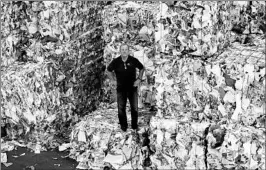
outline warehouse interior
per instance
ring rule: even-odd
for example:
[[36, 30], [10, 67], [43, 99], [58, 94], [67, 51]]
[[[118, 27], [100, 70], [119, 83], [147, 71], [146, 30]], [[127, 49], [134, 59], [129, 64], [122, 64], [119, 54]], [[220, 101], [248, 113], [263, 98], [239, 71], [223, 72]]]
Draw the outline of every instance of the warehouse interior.
[[[250, 169], [265, 170], [265, 53], [266, 13], [265, 1], [55, 1], [1, 1], [1, 158], [1, 167], [5, 170], [21, 169], [25, 170], [66, 169], [72, 170], [81, 169], [170, 169], [195, 170], [208, 169], [245, 170]], [[120, 133], [117, 114], [116, 84], [109, 76], [106, 69], [109, 63], [120, 54], [120, 46], [123, 42], [129, 46], [130, 54], [139, 60], [145, 67], [142, 83], [138, 88], [139, 129], [137, 133], [129, 134], [126, 138]], [[131, 119], [129, 103], [127, 109], [129, 124]]]

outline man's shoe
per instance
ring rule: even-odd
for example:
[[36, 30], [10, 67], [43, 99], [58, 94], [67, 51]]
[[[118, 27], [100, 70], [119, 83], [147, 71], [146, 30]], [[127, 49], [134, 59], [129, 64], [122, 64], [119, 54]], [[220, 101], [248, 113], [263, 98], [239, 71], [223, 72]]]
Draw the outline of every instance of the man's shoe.
[[127, 127], [121, 127], [120, 129], [124, 132], [128, 131], [127, 130]]

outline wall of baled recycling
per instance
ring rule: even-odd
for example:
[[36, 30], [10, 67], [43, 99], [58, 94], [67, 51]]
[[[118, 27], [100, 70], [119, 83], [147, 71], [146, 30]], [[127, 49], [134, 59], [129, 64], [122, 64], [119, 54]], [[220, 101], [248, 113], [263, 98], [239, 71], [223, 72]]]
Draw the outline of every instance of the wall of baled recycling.
[[[165, 64], [170, 67], [177, 60], [187, 55], [202, 58], [210, 58], [219, 54], [233, 41], [231, 37], [231, 32], [233, 16], [229, 15], [233, 9], [232, 2], [223, 2], [199, 1], [181, 2], [150, 2], [141, 4], [133, 3], [128, 3], [118, 2], [114, 5], [105, 9], [104, 21], [105, 29], [105, 38], [108, 44], [105, 49], [105, 59], [106, 63], [119, 55], [118, 47], [122, 41], [126, 42], [130, 45], [132, 54], [142, 62], [146, 68], [145, 78], [146, 82], [141, 88], [140, 99], [140, 108], [145, 102], [154, 105], [156, 97], [158, 108], [161, 104], [162, 94], [158, 86], [161, 82], [165, 82], [160, 74], [161, 67]], [[111, 81], [107, 80], [105, 86], [107, 91], [113, 89]], [[176, 74], [168, 68], [169, 73]], [[173, 75], [172, 78], [177, 78], [177, 75]], [[154, 80], [157, 81], [156, 85]], [[157, 93], [155, 90], [157, 87]]]
[[[249, 34], [262, 34], [265, 30], [264, 10], [263, 2], [229, 2], [194, 1], [190, 2], [165, 2], [132, 3], [128, 3], [118, 2], [111, 6], [106, 7], [104, 14], [105, 38], [107, 45], [105, 49], [105, 61], [107, 65], [112, 58], [118, 57], [119, 53], [118, 48], [121, 42], [126, 42], [131, 46], [132, 54], [140, 60], [147, 68], [145, 77], [146, 83], [141, 87], [140, 100], [140, 108], [145, 102], [153, 105], [156, 92], [158, 101], [162, 101], [163, 96], [161, 95], [164, 90], [158, 93], [155, 90], [154, 81], [156, 78], [157, 84], [160, 84], [162, 75], [159, 75], [163, 63], [168, 66], [167, 72], [175, 74], [170, 65], [175, 64], [178, 59], [185, 57], [196, 57], [204, 60], [217, 57], [233, 42], [248, 43], [250, 39]], [[108, 78], [104, 85], [106, 94], [110, 96], [110, 101], [115, 101], [114, 85]], [[173, 79], [180, 77], [171, 74]], [[174, 96], [177, 94], [170, 92]], [[162, 104], [159, 102], [157, 106]]]
[[[76, 114], [85, 114], [96, 109], [101, 99], [101, 91], [103, 72], [105, 68], [103, 62], [103, 50], [104, 42], [102, 38], [102, 25], [101, 12], [104, 2], [75, 1], [71, 2], [42, 1], [38, 2], [30, 1], [7, 1], [1, 3], [2, 13], [1, 17], [2, 31], [1, 37], [2, 51], [2, 61], [1, 65], [3, 69], [1, 77], [3, 84], [8, 85], [1, 89], [3, 95], [2, 99], [4, 114], [12, 119], [17, 120], [24, 116], [28, 122], [32, 121], [36, 123], [36, 118], [39, 117], [38, 121], [42, 120], [55, 114], [65, 117], [58, 120], [69, 120]], [[31, 120], [30, 115], [34, 115]]]
[[[108, 59], [118, 57], [118, 47], [122, 41], [127, 41], [132, 47], [132, 53], [146, 66], [147, 70], [145, 77], [147, 80], [151, 76], [155, 77], [155, 83], [143, 85], [140, 90], [140, 98], [142, 102], [150, 102], [147, 96], [141, 94], [155, 87], [155, 97], [158, 110], [157, 115], [151, 119], [149, 126], [150, 130], [149, 139], [149, 149], [144, 144], [141, 151], [150, 151], [148, 160], [145, 153], [140, 167], [148, 166], [157, 169], [238, 169], [265, 169], [265, 137], [264, 133], [265, 123], [265, 99], [264, 95], [265, 77], [265, 2], [251, 2], [246, 1], [224, 2], [183, 2], [173, 3], [147, 3], [142, 4], [118, 2], [107, 8], [114, 11], [109, 22], [115, 24], [106, 28], [108, 43], [105, 57]], [[116, 162], [106, 159], [114, 166], [125, 165], [121, 162]], [[135, 28], [130, 27], [131, 20], [138, 21]], [[174, 16], [178, 17], [183, 16], [178, 22], [171, 22]], [[138, 15], [130, 18], [130, 13], [126, 14], [127, 9]], [[152, 19], [143, 21], [139, 18], [144, 18], [150, 15]], [[122, 21], [129, 20], [129, 27], [125, 26]], [[123, 39], [123, 33], [128, 33], [128, 39]], [[160, 24], [161, 12], [165, 20]], [[169, 29], [176, 28], [176, 35]], [[198, 45], [198, 49], [186, 44]], [[174, 40], [170, 45], [169, 41], [170, 37]], [[177, 9], [178, 16], [172, 12]], [[177, 27], [177, 23], [181, 23], [181, 28]], [[187, 27], [189, 22], [194, 23]], [[213, 25], [208, 27], [208, 23]], [[116, 20], [112, 18], [121, 18]], [[214, 39], [213, 43], [210, 39]]]

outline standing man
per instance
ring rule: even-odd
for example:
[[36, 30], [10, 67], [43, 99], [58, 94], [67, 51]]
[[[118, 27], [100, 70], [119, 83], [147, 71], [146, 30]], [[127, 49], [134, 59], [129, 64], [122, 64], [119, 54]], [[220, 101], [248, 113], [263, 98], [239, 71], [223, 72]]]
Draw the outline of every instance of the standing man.
[[[118, 114], [119, 122], [122, 130], [126, 133], [128, 126], [127, 122], [126, 107], [127, 99], [129, 99], [131, 110], [131, 120], [132, 118], [131, 125], [133, 130], [137, 131], [138, 127], [138, 87], [140, 84], [144, 71], [144, 67], [140, 62], [139, 60], [130, 55], [129, 54], [129, 46], [126, 44], [122, 44], [120, 47], [120, 56], [112, 60], [112, 61], [107, 68], [108, 71], [112, 73], [112, 77], [115, 82], [116, 80], [117, 86], [117, 94]], [[140, 72], [139, 71], [139, 75], [136, 79], [136, 68], [138, 68]]]

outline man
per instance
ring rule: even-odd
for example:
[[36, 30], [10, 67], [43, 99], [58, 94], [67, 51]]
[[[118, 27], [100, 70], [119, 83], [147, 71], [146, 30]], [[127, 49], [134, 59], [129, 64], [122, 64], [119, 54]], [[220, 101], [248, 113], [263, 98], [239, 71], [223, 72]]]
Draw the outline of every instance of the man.
[[[131, 120], [132, 118], [131, 125], [133, 130], [137, 131], [138, 127], [138, 87], [140, 84], [144, 71], [144, 67], [140, 62], [139, 60], [130, 55], [129, 54], [129, 46], [126, 44], [122, 44], [120, 47], [120, 56], [116, 58], [111, 62], [107, 68], [108, 71], [112, 73], [111, 78], [112, 76], [114, 81], [116, 76], [117, 90], [117, 94], [118, 114], [119, 122], [122, 130], [126, 133], [128, 126], [127, 122], [126, 107], [127, 99], [129, 99], [131, 110]], [[136, 67], [140, 70], [138, 78], [136, 78]]]

